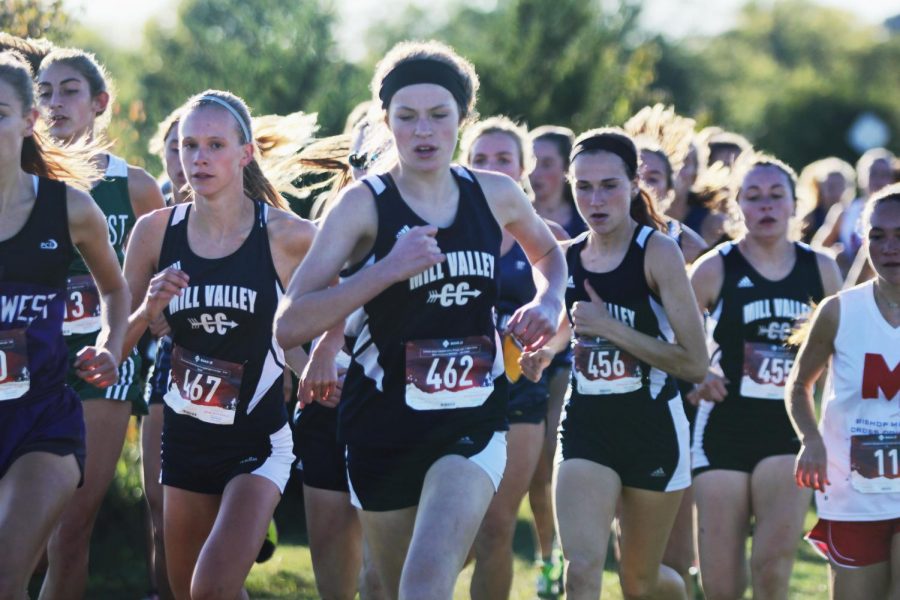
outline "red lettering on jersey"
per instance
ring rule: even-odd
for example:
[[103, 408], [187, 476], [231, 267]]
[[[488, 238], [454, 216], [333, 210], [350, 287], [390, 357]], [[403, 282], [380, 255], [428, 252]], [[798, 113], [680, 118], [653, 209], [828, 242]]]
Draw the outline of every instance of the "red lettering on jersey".
[[879, 395], [879, 390], [883, 392], [886, 398], [890, 400], [900, 392], [900, 363], [892, 369], [889, 368], [883, 356], [879, 354], [866, 353], [865, 357], [862, 387], [862, 395], [864, 399], [877, 399]]

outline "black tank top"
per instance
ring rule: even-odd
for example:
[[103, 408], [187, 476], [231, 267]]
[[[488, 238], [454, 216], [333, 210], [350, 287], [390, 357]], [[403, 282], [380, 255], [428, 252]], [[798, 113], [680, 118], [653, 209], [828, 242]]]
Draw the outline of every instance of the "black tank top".
[[[436, 239], [447, 260], [422, 273], [386, 289], [350, 317], [346, 324], [347, 344], [353, 355], [344, 385], [340, 409], [339, 438], [346, 443], [361, 446], [406, 447], [454, 440], [476, 431], [496, 430], [505, 428], [506, 385], [493, 312], [497, 297], [499, 249], [502, 233], [472, 172], [460, 167], [453, 167], [452, 172], [459, 189], [458, 209], [452, 225], [438, 230]], [[390, 175], [369, 176], [364, 181], [374, 194], [378, 218], [377, 236], [370, 256], [348, 272], [353, 272], [387, 256], [397, 239], [412, 227], [428, 224], [405, 203]]]
[[67, 350], [62, 333], [68, 267], [76, 255], [70, 236], [65, 183], [35, 176], [36, 198], [30, 214], [21, 230], [9, 239], [0, 241], [0, 403], [22, 403], [62, 391], [68, 369]]
[[[586, 279], [604, 301], [611, 316], [641, 333], [670, 342], [675, 338], [660, 299], [649, 287], [644, 272], [646, 245], [655, 231], [650, 227], [638, 225], [622, 262], [613, 270], [603, 273], [588, 272], [582, 264], [580, 255], [588, 241], [588, 233], [583, 234], [567, 249], [567, 261], [569, 272], [566, 295], [566, 306], [570, 316], [573, 304], [578, 301], [591, 301], [583, 285]], [[572, 393], [569, 411], [585, 396], [637, 396], [667, 402], [678, 393], [671, 376], [619, 348], [604, 338], [576, 336], [572, 372]], [[586, 402], [597, 402], [589, 397]]]
[[812, 310], [811, 305], [820, 302], [825, 295], [815, 253], [805, 244], [795, 243], [796, 262], [790, 273], [781, 281], [772, 281], [759, 274], [743, 256], [736, 242], [727, 242], [716, 249], [723, 258], [724, 278], [719, 298], [709, 317], [708, 327], [715, 345], [712, 351], [712, 362], [719, 365], [730, 383], [726, 386], [729, 398], [774, 400], [780, 402], [784, 400], [785, 384], [797, 350], [784, 345], [797, 320], [806, 318]]
[[188, 222], [193, 204], [179, 204], [172, 209], [158, 264], [163, 269], [173, 265], [190, 275], [190, 283], [181, 296], [174, 298], [164, 312], [172, 331], [171, 373], [165, 399], [165, 435], [195, 436], [205, 441], [254, 439], [278, 431], [287, 420], [282, 387], [284, 354], [273, 338], [273, 320], [278, 301], [283, 292], [272, 258], [267, 229], [268, 205], [254, 201], [255, 215], [254, 226], [243, 244], [231, 255], [216, 259], [197, 257], [188, 244]]

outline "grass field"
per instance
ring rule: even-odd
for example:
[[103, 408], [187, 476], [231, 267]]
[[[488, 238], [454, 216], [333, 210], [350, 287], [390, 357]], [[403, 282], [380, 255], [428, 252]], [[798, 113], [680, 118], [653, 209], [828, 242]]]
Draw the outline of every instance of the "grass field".
[[[148, 586], [145, 567], [141, 499], [135, 498], [133, 489], [123, 484], [130, 470], [123, 468], [115, 486], [108, 496], [95, 532], [91, 561], [91, 575], [87, 599], [136, 600], [143, 598]], [[254, 566], [246, 585], [253, 599], [317, 599], [307, 542], [299, 486], [291, 484], [276, 514], [280, 532], [280, 544], [273, 558], [265, 564]], [[534, 582], [536, 573], [532, 563], [534, 548], [529, 524], [530, 514], [526, 501], [522, 507], [514, 541], [515, 559], [514, 583], [511, 598], [523, 600], [534, 598]], [[804, 543], [798, 543], [797, 561], [791, 583], [791, 598], [824, 600], [827, 596], [827, 576], [825, 563]], [[608, 568], [604, 574], [603, 599], [621, 599], [616, 573]], [[468, 586], [471, 575], [471, 567], [461, 573], [455, 595], [456, 600], [468, 598]], [[807, 524], [812, 525], [815, 516], [810, 512], [807, 516]], [[39, 582], [37, 577], [31, 590], [34, 598]]]
[[[122, 457], [118, 463], [116, 478], [106, 498], [95, 528], [91, 549], [91, 570], [88, 590], [85, 597], [89, 600], [139, 600], [145, 597], [148, 587], [144, 525], [144, 505], [141, 493], [136, 429], [131, 426]], [[291, 480], [275, 515], [279, 530], [279, 547], [271, 560], [253, 568], [246, 583], [252, 599], [302, 600], [318, 598], [311, 564], [302, 505], [302, 491], [298, 482]], [[530, 600], [534, 598], [536, 571], [533, 565], [534, 545], [530, 527], [531, 514], [527, 502], [522, 503], [514, 540], [514, 578], [511, 599]], [[827, 599], [827, 571], [825, 562], [804, 542], [798, 542], [797, 558], [791, 582], [790, 598], [817, 600]], [[617, 576], [610, 563], [604, 573], [603, 600], [621, 599]], [[456, 587], [455, 600], [467, 599], [472, 570], [470, 566], [461, 573]], [[31, 597], [37, 597], [41, 578], [37, 575], [30, 586]], [[810, 528], [816, 519], [811, 509], [807, 514], [806, 530]]]

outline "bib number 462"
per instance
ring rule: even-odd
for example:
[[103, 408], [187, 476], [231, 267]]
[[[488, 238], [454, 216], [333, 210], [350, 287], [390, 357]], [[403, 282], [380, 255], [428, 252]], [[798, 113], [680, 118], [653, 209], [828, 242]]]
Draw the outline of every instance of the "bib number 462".
[[463, 355], [459, 357], [451, 356], [446, 360], [445, 368], [441, 369], [442, 358], [434, 358], [428, 371], [426, 378], [426, 383], [434, 388], [435, 391], [442, 389], [453, 389], [459, 386], [472, 386], [473, 382], [468, 376], [475, 363], [471, 355]]

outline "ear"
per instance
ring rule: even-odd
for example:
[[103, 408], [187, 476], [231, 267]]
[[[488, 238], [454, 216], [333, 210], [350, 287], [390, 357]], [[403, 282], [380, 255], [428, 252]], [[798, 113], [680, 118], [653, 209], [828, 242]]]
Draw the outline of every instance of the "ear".
[[245, 168], [247, 166], [252, 162], [254, 158], [253, 151], [253, 143], [246, 143], [242, 145], [242, 155], [240, 160], [240, 164], [241, 168]]
[[97, 116], [104, 114], [107, 109], [110, 100], [110, 96], [108, 92], [102, 91], [92, 98], [92, 104], [94, 112]]
[[27, 111], [23, 118], [24, 120], [24, 124], [23, 137], [31, 137], [34, 133], [34, 127], [40, 117], [39, 112], [36, 108], [32, 108], [31, 110]]

